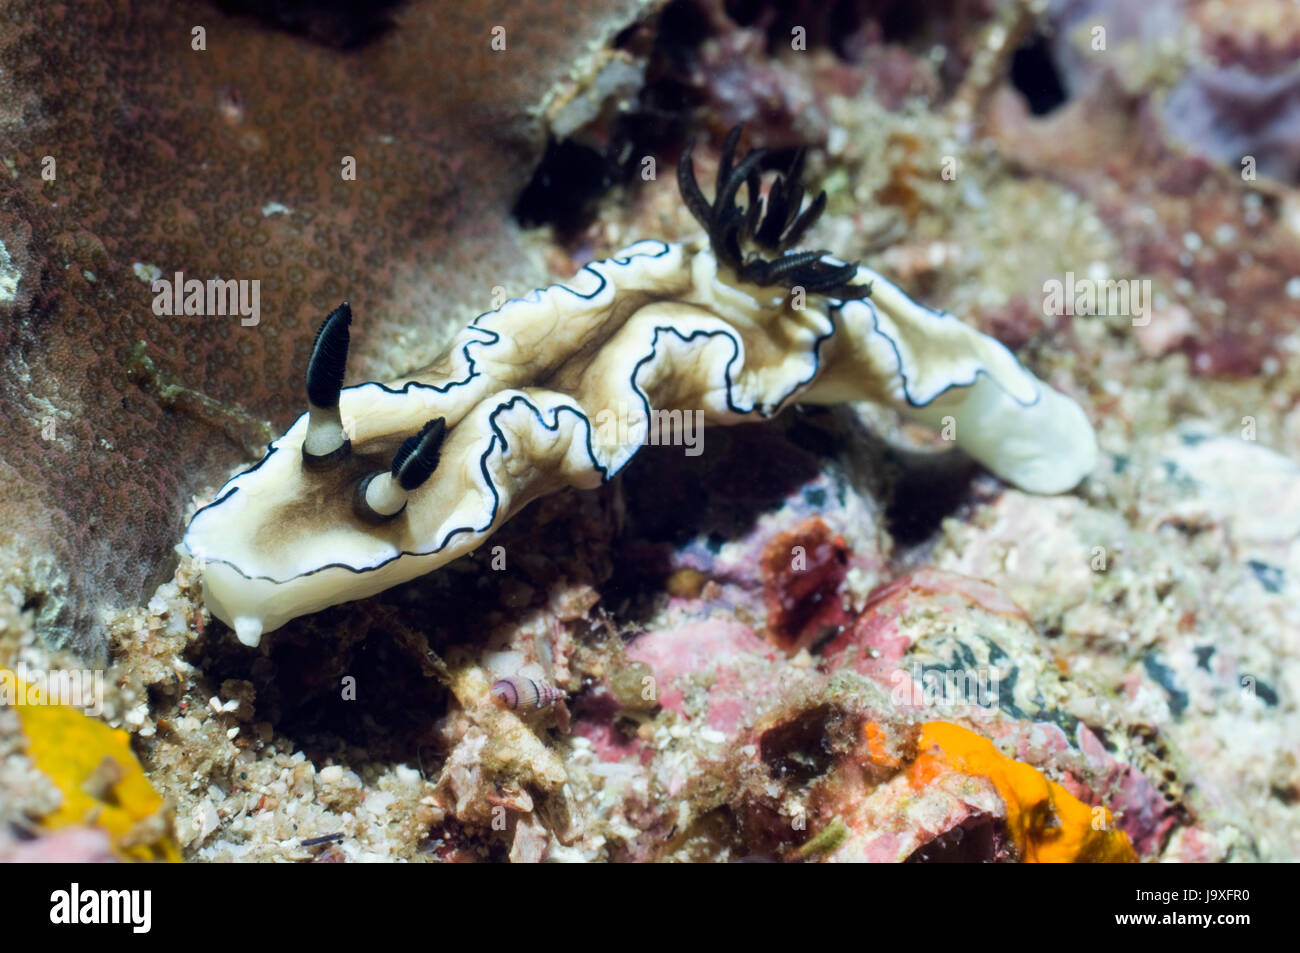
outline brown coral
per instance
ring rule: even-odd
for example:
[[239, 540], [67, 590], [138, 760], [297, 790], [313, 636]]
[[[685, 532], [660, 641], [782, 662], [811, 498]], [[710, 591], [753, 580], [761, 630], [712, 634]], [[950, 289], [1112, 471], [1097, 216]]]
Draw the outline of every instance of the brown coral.
[[[30, 566], [26, 597], [45, 630], [90, 651], [100, 649], [94, 610], [134, 599], [166, 570], [187, 497], [242, 458], [219, 427], [164, 405], [126, 378], [127, 357], [140, 339], [165, 377], [281, 425], [299, 412], [299, 372], [314, 320], [345, 295], [377, 319], [359, 343], [360, 370], [375, 371], [384, 355], [415, 364], [438, 349], [447, 331], [490, 304], [493, 286], [530, 287], [537, 279], [506, 213], [545, 143], [544, 121], [530, 110], [592, 44], [605, 41], [646, 5], [642, 0], [623, 0], [584, 12], [542, 1], [510, 5], [413, 3], [400, 10], [395, 30], [347, 55], [195, 3], [131, 6], [97, 3], [69, 11], [38, 2], [10, 3], [0, 21], [0, 71], [6, 78], [0, 212], [0, 312], [4, 317], [0, 427], [0, 548]], [[216, 277], [261, 281], [260, 324], [242, 327], [238, 317], [157, 317], [148, 279], [177, 272], [200, 279]], [[355, 181], [343, 178], [345, 156], [356, 160]], [[496, 26], [505, 49], [492, 48]]]

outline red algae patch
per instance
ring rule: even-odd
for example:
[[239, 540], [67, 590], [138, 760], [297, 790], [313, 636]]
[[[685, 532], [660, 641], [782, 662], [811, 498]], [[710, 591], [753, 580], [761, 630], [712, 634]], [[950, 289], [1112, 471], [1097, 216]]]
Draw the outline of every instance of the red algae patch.
[[833, 533], [819, 517], [811, 517], [793, 529], [778, 534], [769, 541], [762, 552], [761, 567], [768, 618], [765, 634], [774, 645], [790, 653], [812, 646], [827, 632], [833, 632], [848, 619], [841, 594], [848, 570], [848, 546], [842, 537]]

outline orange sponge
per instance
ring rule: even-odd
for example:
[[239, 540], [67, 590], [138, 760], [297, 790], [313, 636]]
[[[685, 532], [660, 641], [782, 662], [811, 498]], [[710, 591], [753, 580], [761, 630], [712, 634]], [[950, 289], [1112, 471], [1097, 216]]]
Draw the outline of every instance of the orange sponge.
[[1023, 861], [1033, 863], [1074, 862], [1133, 862], [1137, 859], [1126, 835], [1115, 828], [1111, 814], [1103, 807], [1091, 808], [1030, 766], [1000, 754], [990, 740], [953, 723], [934, 721], [923, 724], [918, 746], [919, 756], [909, 770], [911, 780], [918, 788], [949, 769], [984, 777], [993, 783], [1006, 806], [1007, 831], [1018, 848]]
[[[39, 820], [40, 827], [50, 830], [85, 824], [108, 831], [115, 854], [123, 860], [180, 861], [179, 851], [171, 837], [164, 801], [153, 789], [130, 748], [129, 735], [67, 706], [23, 703], [15, 705], [27, 743], [26, 754], [63, 795], [59, 808]], [[0, 676], [14, 681], [20, 701], [29, 698], [26, 684], [12, 672], [0, 669]]]

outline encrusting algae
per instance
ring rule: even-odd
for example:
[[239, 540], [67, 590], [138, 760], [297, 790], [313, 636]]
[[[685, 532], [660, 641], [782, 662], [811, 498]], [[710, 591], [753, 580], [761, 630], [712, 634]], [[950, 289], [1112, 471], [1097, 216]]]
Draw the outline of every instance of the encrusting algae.
[[[1110, 812], [1103, 807], [1091, 808], [1029, 765], [1001, 755], [987, 738], [949, 722], [934, 721], [925, 723], [918, 741], [918, 757], [909, 770], [913, 787], [923, 786], [936, 775], [950, 769], [984, 777], [993, 783], [1006, 807], [1006, 830], [1018, 848], [1023, 863], [1098, 862], [1136, 862], [1136, 856], [1125, 833], [1116, 829]], [[1094, 816], [1101, 822], [1094, 827]]]
[[129, 734], [64, 705], [23, 703], [31, 698], [26, 684], [9, 670], [0, 670], [0, 675], [16, 685], [16, 710], [26, 742], [26, 753], [62, 794], [61, 806], [36, 822], [41, 829], [51, 831], [84, 824], [101, 828], [109, 834], [114, 854], [121, 860], [180, 862], [180, 853], [170, 833], [170, 822], [163, 798], [154, 790], [130, 748]]

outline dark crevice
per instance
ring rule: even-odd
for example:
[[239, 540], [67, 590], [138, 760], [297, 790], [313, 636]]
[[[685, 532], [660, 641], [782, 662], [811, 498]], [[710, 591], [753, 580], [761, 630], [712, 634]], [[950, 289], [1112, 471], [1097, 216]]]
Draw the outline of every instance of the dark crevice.
[[674, 0], [664, 8], [659, 18], [655, 42], [655, 53], [680, 66], [689, 66], [693, 60], [696, 49], [713, 33], [708, 15], [696, 0]]
[[617, 162], [605, 153], [570, 140], [550, 142], [540, 163], [515, 205], [514, 216], [525, 227], [552, 225], [562, 242], [570, 240], [593, 219], [599, 199], [622, 178]]
[[818, 457], [798, 447], [799, 417], [790, 414], [775, 421], [708, 429], [706, 450], [699, 456], [686, 456], [680, 446], [644, 446], [618, 478], [626, 511], [623, 541], [618, 548], [612, 575], [600, 587], [604, 603], [617, 618], [631, 623], [649, 620], [661, 600], [667, 577], [674, 571], [673, 552], [698, 540], [716, 552], [728, 541], [750, 533], [763, 514], [774, 510], [819, 472]]
[[914, 39], [924, 32], [927, 18], [936, 14], [921, 3], [882, 3], [883, 9], [879, 15], [882, 38], [886, 43], [905, 43]]
[[886, 511], [888, 529], [896, 544], [903, 548], [923, 544], [937, 533], [946, 517], [957, 515], [970, 498], [970, 480], [976, 466], [967, 458], [956, 453], [933, 455], [925, 454], [906, 455], [904, 467], [892, 489]]
[[1007, 833], [1005, 820], [987, 815], [976, 815], [956, 827], [945, 832], [916, 850], [906, 859], [905, 863], [972, 863], [1008, 861], [1014, 859], [1013, 843]]
[[585, 143], [581, 131], [575, 139], [551, 142], [512, 212], [524, 227], [552, 226], [561, 244], [572, 244], [596, 217], [600, 199], [614, 186], [639, 183], [643, 157], [650, 156], [662, 163], [675, 156], [685, 141], [702, 96], [689, 82], [700, 46], [713, 32], [707, 13], [695, 0], [673, 0], [652, 23], [638, 22], [624, 29], [615, 40], [614, 47], [646, 62], [645, 82], [627, 111], [591, 123]]
[[355, 48], [379, 37], [395, 25], [391, 15], [405, 0], [213, 0], [213, 5], [227, 14], [252, 16], [272, 27], [305, 37], [322, 45], [340, 49]]
[[830, 738], [834, 731], [833, 723], [841, 720], [837, 711], [827, 704], [799, 714], [795, 719], [775, 726], [763, 733], [759, 746], [761, 758], [773, 779], [805, 783], [826, 773], [835, 761]]
[[1033, 115], [1047, 115], [1065, 103], [1068, 97], [1054, 58], [1048, 37], [1038, 33], [1013, 53], [1010, 68], [1011, 83], [1024, 96]]
[[768, 3], [763, 0], [724, 0], [724, 11], [733, 22], [742, 27], [748, 27], [756, 24]]

